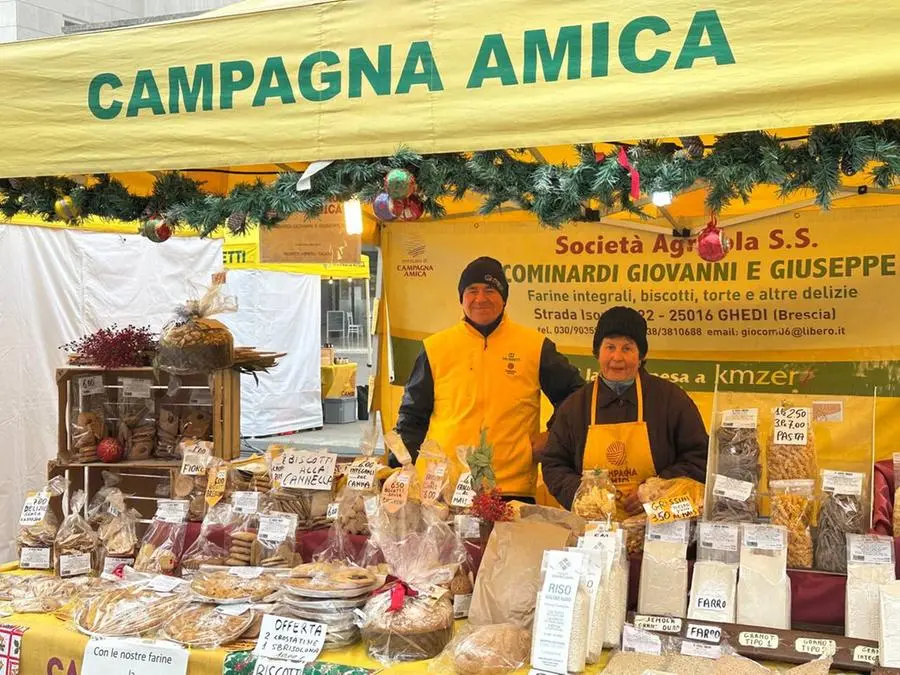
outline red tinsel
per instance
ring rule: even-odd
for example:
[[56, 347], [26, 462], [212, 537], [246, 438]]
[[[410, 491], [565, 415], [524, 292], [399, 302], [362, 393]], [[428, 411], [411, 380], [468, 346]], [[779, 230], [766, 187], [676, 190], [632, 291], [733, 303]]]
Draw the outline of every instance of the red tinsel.
[[71, 364], [96, 366], [108, 369], [115, 368], [149, 366], [157, 349], [157, 336], [150, 331], [149, 327], [136, 327], [132, 325], [119, 329], [115, 323], [109, 327], [66, 344], [61, 348], [69, 352], [69, 360]]
[[485, 521], [498, 522], [509, 521], [513, 520], [513, 510], [510, 504], [504, 501], [502, 497], [502, 492], [498, 487], [487, 491], [478, 493], [474, 498], [471, 510], [473, 514]]

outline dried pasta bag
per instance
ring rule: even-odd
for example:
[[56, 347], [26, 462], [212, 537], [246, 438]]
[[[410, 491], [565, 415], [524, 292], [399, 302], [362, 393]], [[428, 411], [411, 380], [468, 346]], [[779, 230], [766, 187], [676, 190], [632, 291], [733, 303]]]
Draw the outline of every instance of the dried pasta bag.
[[610, 522], [616, 518], [616, 490], [609, 477], [608, 471], [603, 469], [592, 469], [584, 472], [579, 486], [574, 496], [572, 504], [572, 512], [588, 521], [603, 521]]
[[843, 574], [847, 572], [847, 534], [863, 534], [867, 527], [867, 500], [863, 499], [866, 492], [866, 474], [860, 473], [825, 470], [822, 475], [822, 495], [818, 513], [818, 526], [816, 530], [815, 549], [815, 568], [819, 570]]
[[590, 625], [590, 595], [585, 574], [585, 555], [579, 552], [565, 551], [545, 551], [541, 569], [541, 587], [537, 597], [532, 639], [531, 663], [536, 669], [559, 673], [576, 673], [584, 671], [587, 657]]
[[798, 569], [810, 569], [813, 565], [813, 551], [811, 529], [814, 501], [813, 502], [814, 480], [791, 480], [789, 481], [770, 481], [771, 499], [771, 513], [770, 520], [772, 524], [786, 527], [788, 534], [788, 544], [787, 561], [788, 567]]
[[236, 299], [224, 295], [221, 284], [215, 284], [200, 297], [191, 299], [176, 309], [176, 318], [164, 327], [160, 337], [157, 364], [160, 369], [176, 375], [203, 373], [231, 367], [234, 360], [234, 344], [231, 332], [223, 323], [210, 317], [218, 314], [237, 311]]
[[761, 456], [758, 425], [758, 409], [753, 409], [724, 410], [719, 417], [715, 435], [716, 459], [717, 473], [730, 478], [758, 485], [761, 477]]
[[737, 580], [740, 555], [739, 551], [740, 529], [738, 524], [706, 522], [700, 522], [698, 526], [698, 546], [697, 561], [694, 565], [687, 618], [714, 622], [735, 623]]
[[119, 377], [118, 382], [119, 388], [118, 393], [119, 397], [116, 406], [118, 421], [117, 436], [125, 452], [125, 458], [130, 461], [148, 460], [154, 451], [156, 429], [155, 404], [152, 387], [152, 379], [148, 377]]
[[766, 462], [769, 482], [785, 480], [810, 479], [814, 480], [818, 479], [817, 459], [813, 433], [811, 426], [811, 410], [807, 408], [799, 408], [781, 407], [774, 410], [774, 427], [769, 439]]
[[682, 520], [664, 524], [648, 524], [641, 568], [638, 603], [638, 613], [645, 614], [684, 617], [686, 613], [686, 606], [688, 587], [688, 573], [687, 550], [691, 537], [691, 521]]
[[139, 572], [173, 575], [178, 571], [183, 550], [187, 528], [187, 517], [189, 502], [182, 500], [159, 500], [157, 511], [143, 539], [133, 568]]
[[69, 422], [70, 426], [70, 457], [73, 462], [98, 462], [97, 447], [100, 440], [106, 436], [106, 415], [107, 397], [102, 374], [73, 377], [70, 390]]
[[845, 609], [845, 633], [847, 637], [872, 640], [877, 640], [879, 631], [879, 590], [883, 585], [895, 582], [895, 567], [893, 542], [890, 537], [873, 535], [847, 534], [847, 575]]
[[743, 524], [741, 532], [741, 546], [737, 598], [737, 623], [788, 630], [791, 624], [790, 579], [787, 575], [787, 527], [771, 525]]
[[459, 675], [508, 675], [518, 670], [529, 663], [531, 645], [531, 635], [529, 631], [512, 624], [496, 624], [465, 628], [460, 631], [437, 659], [433, 660], [427, 672], [437, 675], [452, 673]]
[[54, 566], [54, 544], [59, 524], [58, 520], [52, 508], [51, 500], [61, 496], [67, 489], [68, 481], [60, 475], [51, 479], [41, 490], [28, 493], [20, 515], [16, 542], [20, 569], [52, 570]]
[[712, 504], [709, 513], [709, 519], [718, 522], [732, 523], [753, 522], [758, 518], [758, 495], [757, 484], [749, 481], [744, 481], [726, 476], [722, 474], [715, 474], [713, 478], [712, 497]]
[[56, 560], [55, 570], [58, 577], [65, 578], [90, 574], [94, 571], [97, 561], [98, 537], [82, 514], [86, 498], [84, 491], [78, 490], [72, 496], [70, 504], [70, 513], [63, 521], [57, 533], [55, 542]]
[[110, 516], [99, 527], [98, 532], [100, 543], [100, 559], [98, 563], [98, 569], [104, 574], [111, 574], [125, 566], [134, 566], [138, 550], [139, 541], [137, 537], [136, 528], [140, 515], [138, 511], [126, 507], [124, 497], [121, 492], [117, 491], [109, 495], [107, 511]]

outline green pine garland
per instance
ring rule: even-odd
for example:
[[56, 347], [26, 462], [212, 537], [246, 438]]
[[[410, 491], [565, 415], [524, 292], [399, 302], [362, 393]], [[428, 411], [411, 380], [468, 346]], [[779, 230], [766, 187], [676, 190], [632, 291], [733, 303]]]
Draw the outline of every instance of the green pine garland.
[[[85, 186], [64, 177], [0, 179], [0, 210], [7, 218], [23, 212], [55, 221], [54, 203], [65, 194], [72, 198], [81, 216], [130, 221], [161, 217], [171, 224], [208, 236], [224, 225], [231, 214], [244, 213], [247, 219], [235, 219], [240, 232], [249, 227], [274, 227], [290, 213], [302, 213], [311, 219], [320, 215], [328, 203], [357, 197], [370, 202], [382, 191], [383, 178], [391, 168], [406, 168], [415, 175], [418, 193], [429, 216], [438, 219], [446, 215], [446, 203], [474, 194], [481, 199], [480, 213], [487, 216], [509, 204], [532, 214], [543, 224], [555, 228], [572, 221], [596, 220], [600, 214], [587, 206], [593, 201], [609, 212], [624, 211], [645, 215], [631, 198], [629, 173], [619, 165], [615, 153], [598, 157], [592, 145], [579, 145], [577, 165], [539, 163], [522, 150], [421, 155], [404, 147], [391, 157], [336, 161], [312, 177], [310, 190], [297, 192], [298, 172], [282, 172], [273, 183], [240, 185], [224, 196], [206, 192], [200, 183], [181, 173], [166, 173], [157, 178], [150, 196], [132, 195], [121, 182], [104, 174]], [[638, 169], [642, 192], [667, 191], [678, 194], [701, 180], [707, 184], [707, 207], [716, 214], [734, 200], [748, 201], [752, 190], [759, 185], [775, 185], [784, 199], [801, 190], [813, 190], [818, 205], [827, 210], [840, 187], [841, 171], [855, 173], [869, 168], [873, 185], [887, 189], [900, 178], [900, 120], [890, 120], [878, 123], [857, 123], [814, 127], [807, 138], [789, 143], [761, 130], [720, 136], [704, 154], [697, 153], [696, 139], [683, 139], [693, 147], [649, 141], [626, 147], [630, 162]]]

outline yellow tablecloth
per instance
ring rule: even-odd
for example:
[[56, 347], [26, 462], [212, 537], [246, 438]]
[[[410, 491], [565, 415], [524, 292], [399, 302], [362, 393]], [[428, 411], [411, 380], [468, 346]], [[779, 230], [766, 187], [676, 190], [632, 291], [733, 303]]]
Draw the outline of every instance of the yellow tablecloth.
[[356, 387], [357, 363], [347, 363], [345, 364], [337, 364], [325, 366], [321, 366], [321, 382], [322, 398], [336, 398], [357, 395]]

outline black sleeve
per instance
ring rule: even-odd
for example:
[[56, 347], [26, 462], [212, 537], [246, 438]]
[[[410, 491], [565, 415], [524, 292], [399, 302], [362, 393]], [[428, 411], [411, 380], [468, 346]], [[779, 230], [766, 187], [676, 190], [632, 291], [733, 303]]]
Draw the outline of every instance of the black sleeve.
[[541, 464], [544, 481], [554, 498], [566, 509], [571, 509], [572, 502], [581, 480], [575, 457], [579, 450], [579, 440], [575, 431], [579, 424], [577, 410], [572, 401], [559, 410], [554, 423], [550, 430], [549, 437]]
[[[415, 462], [421, 445], [426, 437], [434, 404], [434, 382], [429, 362], [424, 348], [417, 358], [405, 388], [404, 393], [400, 406], [396, 429]], [[399, 466], [391, 456], [391, 466]]]
[[709, 438], [701, 415], [696, 405], [684, 391], [678, 391], [674, 413], [673, 443], [676, 453], [675, 462], [660, 472], [661, 478], [688, 477], [703, 483], [706, 479]]
[[561, 354], [557, 350], [556, 346], [549, 338], [545, 338], [542, 346], [539, 370], [539, 380], [541, 389], [551, 402], [554, 408], [554, 414], [548, 422], [547, 428], [550, 429], [560, 405], [572, 394], [581, 388], [585, 383], [579, 371]]

